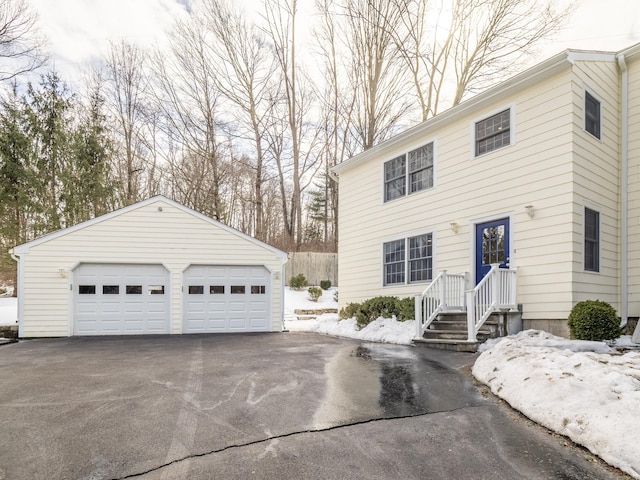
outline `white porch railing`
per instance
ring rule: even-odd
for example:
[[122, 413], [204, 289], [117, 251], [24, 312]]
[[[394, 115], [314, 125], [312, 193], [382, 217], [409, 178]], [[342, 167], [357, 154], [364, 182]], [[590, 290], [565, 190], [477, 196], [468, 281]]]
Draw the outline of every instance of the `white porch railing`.
[[516, 292], [517, 278], [515, 269], [501, 269], [497, 264], [493, 264], [489, 272], [478, 284], [475, 288], [467, 293], [467, 310], [468, 342], [475, 342], [478, 331], [493, 311], [517, 309], [516, 296]]
[[415, 300], [416, 338], [421, 338], [425, 331], [438, 315], [439, 313], [453, 309], [463, 311], [465, 310], [465, 302], [466, 274], [449, 274], [445, 271], [441, 271], [421, 295], [416, 295]]

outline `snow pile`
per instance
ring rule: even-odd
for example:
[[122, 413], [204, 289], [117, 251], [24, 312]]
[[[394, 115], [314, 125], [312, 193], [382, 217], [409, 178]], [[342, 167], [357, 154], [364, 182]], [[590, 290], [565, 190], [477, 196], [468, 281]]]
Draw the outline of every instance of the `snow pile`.
[[491, 388], [492, 392], [534, 421], [581, 444], [610, 464], [619, 468], [635, 478], [640, 479], [640, 444], [638, 440], [640, 429], [640, 351], [632, 351], [622, 354], [602, 342], [589, 342], [563, 339], [541, 331], [527, 330], [513, 336], [491, 341], [474, 364], [472, 372], [477, 379]]
[[13, 297], [2, 297], [0, 300], [0, 326], [17, 325], [17, 298]]
[[308, 299], [308, 295], [306, 289], [298, 291], [285, 287], [285, 328], [290, 331], [302, 331], [315, 332], [328, 335], [352, 338], [369, 341], [399, 344], [410, 344], [415, 334], [415, 321], [399, 322], [393, 319], [387, 319], [379, 318], [362, 329], [358, 329], [355, 319], [338, 320], [338, 314], [323, 314], [312, 320], [293, 320], [293, 312], [297, 309], [310, 310], [332, 308], [338, 309], [338, 304], [333, 300], [336, 289], [332, 288], [328, 291], [324, 291], [317, 303]]

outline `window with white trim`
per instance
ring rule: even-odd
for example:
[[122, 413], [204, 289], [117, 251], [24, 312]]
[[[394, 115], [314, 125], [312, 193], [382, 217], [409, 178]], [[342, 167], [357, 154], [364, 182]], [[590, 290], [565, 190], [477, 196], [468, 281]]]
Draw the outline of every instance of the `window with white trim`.
[[599, 212], [585, 207], [584, 224], [584, 268], [586, 271], [599, 272], [600, 231]]
[[600, 102], [587, 92], [585, 92], [585, 130], [600, 140], [601, 132], [601, 117]]
[[383, 285], [399, 285], [409, 283], [418, 283], [432, 280], [433, 264], [432, 233], [429, 233], [383, 243]]
[[475, 156], [479, 156], [497, 149], [510, 145], [511, 141], [511, 133], [510, 108], [485, 119], [475, 123]]
[[434, 167], [434, 148], [433, 141], [416, 149], [410, 151], [384, 163], [384, 202], [390, 201], [413, 193], [433, 187], [434, 175], [433, 171]]

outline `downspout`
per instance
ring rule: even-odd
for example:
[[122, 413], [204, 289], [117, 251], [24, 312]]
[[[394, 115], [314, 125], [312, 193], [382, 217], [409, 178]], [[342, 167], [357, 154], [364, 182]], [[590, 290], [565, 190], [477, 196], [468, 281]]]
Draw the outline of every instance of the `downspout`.
[[623, 54], [618, 54], [617, 59], [621, 74], [621, 166], [620, 170], [621, 178], [621, 222], [620, 226], [621, 244], [621, 266], [620, 270], [621, 300], [620, 311], [622, 328], [626, 326], [628, 321], [628, 72], [626, 62]]
[[22, 293], [19, 288], [21, 285], [21, 265], [20, 258], [15, 255], [12, 247], [8, 252], [13, 260], [17, 263], [16, 285], [14, 285], [14, 293], [17, 297], [18, 337], [22, 337], [22, 316], [23, 306], [22, 304], [24, 295], [23, 297]]

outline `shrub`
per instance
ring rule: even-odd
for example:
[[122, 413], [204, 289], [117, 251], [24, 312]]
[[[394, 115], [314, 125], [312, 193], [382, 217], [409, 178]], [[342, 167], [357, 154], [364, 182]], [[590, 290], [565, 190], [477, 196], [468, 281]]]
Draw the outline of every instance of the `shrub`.
[[309, 299], [315, 302], [322, 296], [322, 289], [318, 287], [314, 286], [312, 286], [308, 288]]
[[291, 288], [295, 290], [300, 290], [306, 286], [308, 285], [307, 281], [304, 275], [302, 273], [295, 276], [292, 276], [289, 282], [290, 289]]
[[396, 319], [399, 321], [413, 320], [415, 317], [415, 297], [406, 297], [397, 301], [397, 308]]
[[603, 301], [597, 300], [588, 300], [577, 303], [571, 311], [568, 320], [568, 324], [571, 337], [580, 340], [589, 340], [596, 341], [611, 340], [617, 338], [621, 335], [620, 322], [613, 307], [609, 304]]
[[379, 296], [366, 300], [362, 305], [360, 309], [356, 314], [356, 321], [358, 326], [362, 328], [379, 317], [390, 318], [397, 313], [397, 304], [398, 298], [393, 296]]
[[339, 317], [340, 320], [348, 319], [356, 316], [357, 311], [361, 308], [361, 303], [350, 303], [341, 309], [340, 308]]
[[320, 286], [322, 290], [328, 290], [330, 287], [331, 289], [331, 281], [329, 280], [321, 280], [320, 282]]

